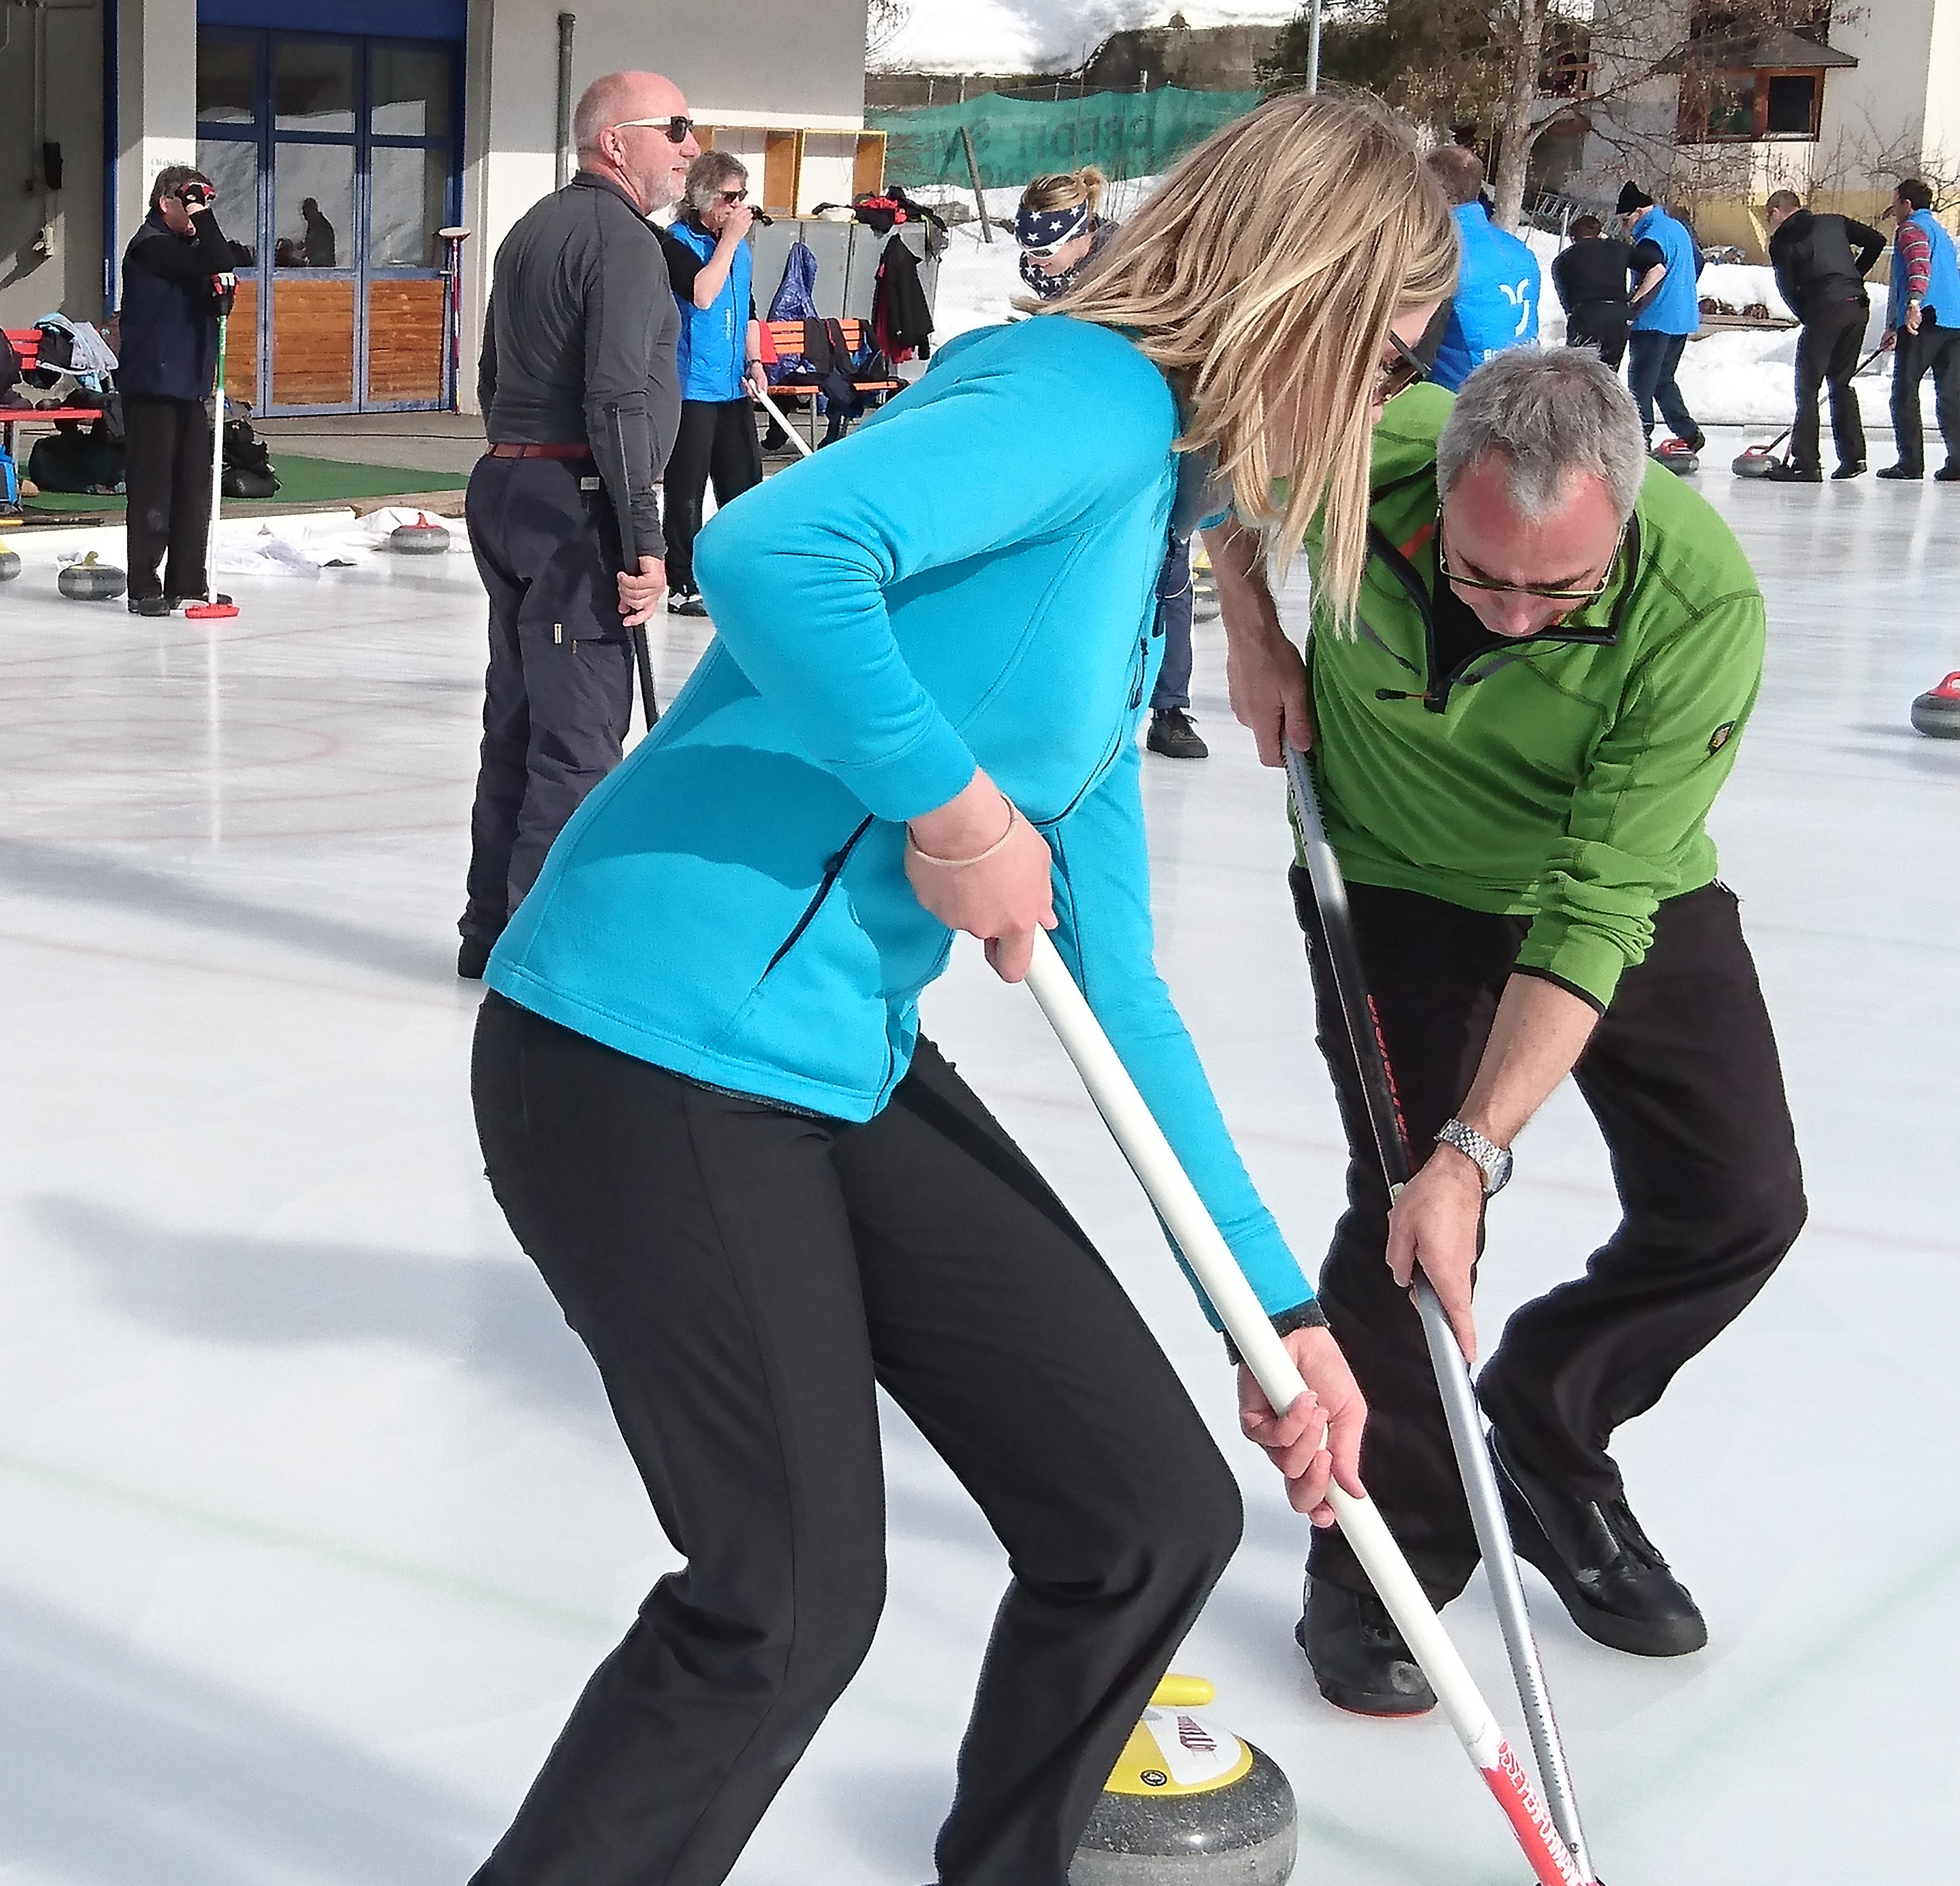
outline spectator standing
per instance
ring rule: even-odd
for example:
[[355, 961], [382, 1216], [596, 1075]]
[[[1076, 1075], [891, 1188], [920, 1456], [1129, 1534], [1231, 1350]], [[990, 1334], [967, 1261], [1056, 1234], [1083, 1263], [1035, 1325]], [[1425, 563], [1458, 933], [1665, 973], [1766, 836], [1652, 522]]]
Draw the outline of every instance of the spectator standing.
[[766, 390], [759, 322], [752, 298], [752, 253], [747, 240], [754, 217], [746, 202], [748, 172], [738, 159], [712, 149], [696, 158], [688, 173], [682, 212], [660, 237], [680, 317], [677, 358], [682, 400], [677, 435], [665, 475], [669, 610], [676, 614], [701, 617], [707, 610], [693, 579], [692, 545], [701, 524], [705, 492], [711, 478], [718, 507], [761, 483], [763, 473], [750, 396]]
[[125, 421], [128, 606], [135, 614], [159, 616], [210, 594], [207, 558], [213, 444], [207, 402], [215, 389], [218, 318], [230, 307], [234, 287], [232, 250], [215, 218], [217, 192], [205, 174], [189, 166], [173, 165], [160, 170], [151, 187], [148, 214], [123, 254], [118, 375]]
[[[679, 322], [661, 244], [647, 216], [679, 198], [698, 147], [680, 91], [658, 74], [620, 71], [595, 80], [580, 99], [573, 123], [580, 167], [571, 182], [527, 211], [498, 250], [479, 367], [479, 393], [490, 444], [472, 473], [466, 505], [473, 550], [488, 595], [490, 655], [458, 975], [476, 979], [567, 819], [621, 757], [633, 694], [630, 630], [653, 613], [666, 582], [656, 482], [674, 439], [679, 409], [676, 354]], [[630, 515], [639, 556], [638, 572], [625, 571], [618, 518]]]
[[1790, 190], [1778, 190], [1767, 199], [1766, 218], [1771, 232], [1768, 248], [1780, 294], [1801, 324], [1795, 365], [1796, 407], [1790, 450], [1785, 460], [1771, 464], [1765, 476], [1790, 482], [1822, 482], [1819, 387], [1828, 381], [1838, 464], [1834, 479], [1853, 479], [1866, 470], [1866, 443], [1857, 393], [1853, 381], [1870, 313], [1864, 280], [1885, 247], [1883, 234], [1869, 226], [1841, 215], [1814, 214]]
[[334, 225], [320, 209], [317, 200], [309, 197], [301, 202], [301, 210], [306, 231], [302, 246], [305, 266], [314, 268], [333, 268], [336, 263], [336, 237]]
[[1553, 284], [1567, 317], [1567, 346], [1594, 347], [1604, 364], [1618, 373], [1626, 352], [1631, 314], [1629, 274], [1632, 250], [1628, 241], [1605, 235], [1600, 218], [1589, 215], [1577, 218], [1570, 226], [1570, 242], [1551, 263]]
[[1619, 195], [1615, 212], [1629, 224], [1633, 281], [1628, 377], [1645, 436], [1650, 447], [1656, 406], [1675, 437], [1688, 452], [1698, 452], [1707, 441], [1679, 391], [1675, 377], [1688, 338], [1699, 332], [1698, 252], [1688, 228], [1629, 180]]
[[1891, 403], [1898, 462], [1876, 474], [1883, 479], [1919, 479], [1923, 477], [1923, 438], [1919, 384], [1930, 371], [1934, 380], [1936, 418], [1946, 451], [1946, 463], [1935, 475], [1936, 482], [1960, 482], [1960, 272], [1952, 238], [1932, 213], [1932, 192], [1922, 180], [1901, 181], [1885, 215], [1896, 222], [1885, 347], [1896, 351]]
[[[1071, 290], [1093, 266], [1122, 228], [1099, 214], [1107, 180], [1098, 167], [1087, 165], [1076, 171], [1039, 176], [1024, 190], [1014, 223], [1022, 279], [1039, 301], [1053, 301]], [[1189, 687], [1192, 667], [1193, 591], [1189, 535], [1173, 534], [1158, 576], [1154, 632], [1163, 642], [1162, 660], [1152, 696], [1146, 744], [1150, 751], [1174, 759], [1208, 758], [1208, 747], [1191, 721]]]
[[1482, 200], [1486, 168], [1475, 151], [1459, 145], [1445, 145], [1432, 153], [1427, 161], [1452, 204], [1460, 247], [1459, 282], [1430, 377], [1433, 383], [1453, 392], [1476, 367], [1506, 348], [1536, 342], [1542, 278], [1538, 260], [1522, 240], [1497, 228]]

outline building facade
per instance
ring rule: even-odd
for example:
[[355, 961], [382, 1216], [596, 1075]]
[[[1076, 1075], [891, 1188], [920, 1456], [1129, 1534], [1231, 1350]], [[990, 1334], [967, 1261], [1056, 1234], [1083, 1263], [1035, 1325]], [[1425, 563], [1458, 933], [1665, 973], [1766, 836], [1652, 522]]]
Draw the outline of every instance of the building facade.
[[[595, 75], [623, 65], [662, 70], [682, 86], [706, 139], [746, 154], [783, 209], [848, 198], [877, 166], [877, 143], [863, 137], [864, 0], [719, 0], [713, 8], [588, 0], [574, 11], [527, 0], [84, 0], [0, 6], [0, 130], [31, 186], [0, 209], [0, 240], [15, 261], [0, 285], [0, 322], [18, 327], [52, 311], [103, 325], [119, 302], [120, 253], [145, 214], [150, 182], [164, 164], [193, 162], [215, 179], [241, 285], [230, 336], [227, 390], [262, 413], [360, 411], [473, 403], [474, 362], [495, 248], [520, 215], [558, 180], [569, 104]], [[459, 227], [471, 232], [458, 246], [437, 233]]]

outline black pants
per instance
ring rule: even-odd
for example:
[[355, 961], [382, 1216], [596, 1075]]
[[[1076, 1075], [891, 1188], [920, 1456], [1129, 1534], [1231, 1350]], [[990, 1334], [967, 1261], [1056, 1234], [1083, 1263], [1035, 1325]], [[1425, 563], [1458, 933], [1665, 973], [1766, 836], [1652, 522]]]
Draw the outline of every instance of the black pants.
[[210, 520], [212, 440], [208, 415], [202, 401], [135, 393], [124, 397], [128, 594], [133, 601], [166, 594], [174, 597], [202, 597], [208, 593], [207, 537]]
[[473, 814], [467, 906], [458, 927], [463, 936], [494, 941], [537, 878], [551, 844], [586, 795], [620, 760], [634, 692], [630, 639], [619, 615], [616, 573], [623, 567], [616, 521], [590, 460], [484, 457], [472, 473], [466, 508], [473, 553], [489, 598], [489, 651], [480, 763]]
[[1698, 448], [1702, 435], [1675, 383], [1675, 375], [1687, 343], [1687, 336], [1635, 329], [1629, 335], [1628, 379], [1645, 432], [1651, 438], [1656, 404], [1662, 418], [1677, 438]]
[[1577, 305], [1568, 314], [1566, 345], [1571, 347], [1584, 346], [1596, 348], [1603, 363], [1616, 373], [1620, 368], [1628, 346], [1629, 312], [1626, 304], [1592, 303]]
[[1891, 405], [1899, 464], [1916, 474], [1923, 473], [1923, 439], [1920, 394], [1920, 381], [1930, 371], [1934, 379], [1936, 417], [1949, 465], [1960, 465], [1960, 327], [1925, 323], [1917, 336], [1898, 330]]
[[[1478, 1384], [1484, 1407], [1523, 1465], [1583, 1497], [1610, 1500], [1623, 1490], [1608, 1447], [1616, 1426], [1653, 1407], [1677, 1370], [1703, 1349], [1752, 1301], [1799, 1234], [1806, 1210], [1774, 1039], [1731, 891], [1716, 883], [1662, 904], [1650, 954], [1623, 977], [1573, 1075], [1609, 1148], [1624, 1214], [1617, 1231], [1575, 1279], [1513, 1314]], [[1312, 961], [1322, 1050], [1335, 1077], [1350, 1149], [1348, 1203], [1322, 1273], [1319, 1295], [1368, 1401], [1362, 1475], [1433, 1603], [1460, 1591], [1479, 1559], [1418, 1314], [1384, 1263], [1387, 1196], [1302, 871], [1294, 871], [1294, 891]], [[1405, 891], [1351, 886], [1354, 923], [1418, 1166], [1469, 1088], [1527, 925]], [[1350, 1588], [1366, 1589], [1366, 1575], [1338, 1533], [1314, 1539], [1309, 1569]], [[1494, 1204], [1500, 1241], [1505, 1201]], [[1529, 1139], [1520, 1158], [1529, 1183]]]
[[1125, 1738], [1237, 1543], [1241, 1518], [1236, 1483], [1170, 1366], [1118, 1284], [1023, 1155], [928, 1043], [886, 1112], [863, 1126], [809, 1117], [692, 1085], [489, 996], [479, 1018], [473, 1077], [476, 1117], [491, 1183], [511, 1225], [593, 1358], [663, 1530], [687, 1564], [654, 1587], [625, 1637], [591, 1679], [518, 1814], [475, 1886], [708, 1886], [721, 1881], [869, 1646], [883, 1598], [885, 1515], [874, 1385], [902, 1407], [980, 1505], [1012, 1561], [936, 1855], [944, 1886], [1064, 1886], [1071, 1855]]
[[676, 593], [695, 588], [692, 550], [702, 524], [704, 495], [711, 478], [718, 506], [724, 506], [763, 479], [762, 458], [749, 401], [746, 398], [729, 402], [683, 401], [676, 441], [664, 473], [663, 491], [667, 508], [667, 577], [670, 588]]
[[1791, 442], [1790, 462], [1800, 470], [1821, 470], [1819, 392], [1828, 382], [1834, 446], [1840, 466], [1863, 464], [1866, 447], [1857, 391], [1853, 381], [1869, 317], [1869, 304], [1862, 297], [1842, 301], [1821, 310], [1803, 324], [1796, 352], [1796, 413]]

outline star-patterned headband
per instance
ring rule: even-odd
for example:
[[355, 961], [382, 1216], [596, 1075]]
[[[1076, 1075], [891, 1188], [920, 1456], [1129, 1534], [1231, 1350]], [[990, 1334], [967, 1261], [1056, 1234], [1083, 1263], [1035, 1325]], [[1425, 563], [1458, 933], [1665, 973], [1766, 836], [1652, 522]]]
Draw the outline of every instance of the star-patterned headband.
[[1046, 256], [1083, 233], [1090, 221], [1090, 207], [1087, 202], [1048, 212], [1022, 209], [1017, 212], [1015, 225], [1016, 241], [1030, 256]]

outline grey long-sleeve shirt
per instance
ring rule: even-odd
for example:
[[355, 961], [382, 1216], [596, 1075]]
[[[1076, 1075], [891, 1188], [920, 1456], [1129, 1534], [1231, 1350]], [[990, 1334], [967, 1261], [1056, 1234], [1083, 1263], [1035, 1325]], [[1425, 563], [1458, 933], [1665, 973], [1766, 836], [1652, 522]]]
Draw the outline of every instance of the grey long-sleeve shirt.
[[[680, 320], [659, 238], [628, 196], [610, 181], [581, 170], [566, 186], [539, 200], [514, 227], [498, 251], [479, 372], [479, 397], [492, 443], [590, 444], [618, 515], [632, 515], [638, 553], [660, 557], [665, 546], [654, 489], [677, 432], [680, 402], [676, 357]], [[625, 463], [622, 463], [612, 421], [616, 409], [625, 435]]]

